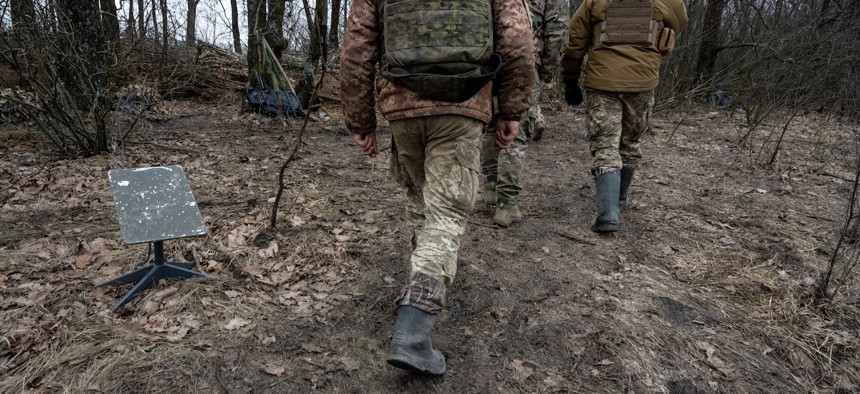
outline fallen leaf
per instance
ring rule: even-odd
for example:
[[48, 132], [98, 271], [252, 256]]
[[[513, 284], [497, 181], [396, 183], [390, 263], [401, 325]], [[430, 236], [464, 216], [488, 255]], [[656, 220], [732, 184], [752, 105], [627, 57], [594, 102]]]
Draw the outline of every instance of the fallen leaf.
[[155, 294], [152, 299], [156, 302], [159, 302], [168, 297], [178, 292], [178, 287], [176, 287], [172, 286], [172, 287], [167, 288], [160, 291]]
[[299, 216], [298, 215], [294, 215], [290, 220], [291, 225], [295, 227], [299, 227], [305, 224], [307, 222]]
[[263, 369], [265, 372], [271, 375], [277, 376], [281, 376], [285, 371], [285, 367], [281, 366], [277, 366], [270, 363], [264, 366]]
[[166, 336], [166, 339], [171, 342], [177, 342], [187, 335], [186, 334], [191, 330], [187, 327], [179, 327], [174, 331], [170, 333]]
[[75, 266], [80, 269], [83, 269], [90, 265], [93, 262], [94, 258], [93, 254], [87, 253], [85, 253], [85, 254], [77, 256], [75, 259]]
[[242, 294], [241, 293], [237, 291], [232, 290], [228, 290], [223, 292], [228, 298], [235, 298]]
[[272, 258], [277, 254], [279, 249], [276, 241], [272, 240], [269, 244], [267, 248], [258, 250], [258, 255], [263, 258]]
[[697, 347], [705, 352], [706, 356], [706, 363], [713, 368], [724, 374], [726, 376], [731, 376], [736, 370], [730, 366], [716, 355], [716, 348], [712, 344], [702, 341], [697, 341], [696, 344]]
[[361, 364], [361, 360], [355, 358], [347, 357], [342, 357], [340, 361], [344, 366], [346, 371], [352, 371], [357, 370], [360, 368]]
[[149, 315], [153, 314], [159, 310], [160, 306], [161, 305], [157, 302], [151, 301], [152, 300], [147, 300], [144, 304], [141, 309], [143, 313]]
[[240, 317], [233, 317], [224, 327], [225, 329], [230, 331], [238, 329], [247, 325], [251, 323], [249, 320], [244, 319]]
[[522, 381], [526, 380], [530, 376], [531, 376], [533, 372], [533, 368], [524, 365], [522, 360], [516, 359], [511, 362], [512, 367], [516, 372], [516, 376], [517, 380]]
[[322, 292], [327, 293], [332, 291], [333, 287], [323, 282], [318, 282], [309, 286], [310, 288], [319, 292]]
[[601, 365], [605, 366], [614, 364], [615, 363], [608, 359], [603, 359], [597, 362], [596, 361], [596, 365]]

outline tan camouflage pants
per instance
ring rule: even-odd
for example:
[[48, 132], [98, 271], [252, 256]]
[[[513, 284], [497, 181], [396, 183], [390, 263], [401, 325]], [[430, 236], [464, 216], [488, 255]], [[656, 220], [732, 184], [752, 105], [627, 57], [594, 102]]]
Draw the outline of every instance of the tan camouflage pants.
[[654, 92], [618, 93], [586, 89], [585, 103], [586, 107], [586, 124], [591, 153], [593, 158], [591, 168], [608, 167], [621, 168], [623, 164], [636, 164], [641, 159], [640, 142], [642, 134], [648, 129], [651, 112], [654, 104]]
[[517, 198], [522, 190], [521, 182], [525, 167], [525, 156], [529, 142], [533, 134], [536, 121], [539, 114], [541, 89], [540, 81], [535, 73], [536, 78], [532, 93], [532, 104], [528, 111], [521, 116], [520, 127], [516, 137], [509, 148], [500, 151], [492, 145], [495, 138], [494, 125], [489, 125], [485, 130], [482, 138], [481, 161], [481, 167], [485, 182], [495, 182], [498, 202], [505, 204], [516, 204]]
[[479, 182], [480, 140], [483, 123], [476, 119], [455, 115], [440, 115], [390, 121], [390, 129], [393, 137], [391, 167], [392, 178], [406, 188], [408, 199], [406, 209], [407, 222], [412, 232], [414, 248], [410, 259], [413, 276], [419, 272], [439, 280], [448, 288], [454, 279], [460, 238], [464, 231], [468, 215], [474, 207]]

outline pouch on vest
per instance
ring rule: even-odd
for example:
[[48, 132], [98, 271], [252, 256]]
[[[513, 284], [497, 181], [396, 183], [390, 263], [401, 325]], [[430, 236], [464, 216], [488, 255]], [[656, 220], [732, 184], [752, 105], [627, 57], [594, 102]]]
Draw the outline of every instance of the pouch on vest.
[[654, 28], [657, 23], [652, 19], [653, 7], [651, 0], [609, 0], [606, 12], [606, 20], [600, 23], [596, 28], [600, 42], [605, 45], [622, 44], [654, 44]]
[[674, 48], [676, 43], [677, 38], [675, 32], [671, 28], [667, 27], [663, 27], [659, 31], [659, 33], [655, 34], [656, 38], [654, 44], [657, 48], [661, 55], [665, 56], [669, 54]]
[[472, 97], [487, 83], [492, 80], [501, 67], [501, 58], [493, 52], [493, 29], [491, 4], [489, 0], [380, 0], [380, 17], [383, 22], [382, 53], [380, 64], [380, 74], [393, 81], [404, 85], [423, 98], [451, 102], [462, 102]]

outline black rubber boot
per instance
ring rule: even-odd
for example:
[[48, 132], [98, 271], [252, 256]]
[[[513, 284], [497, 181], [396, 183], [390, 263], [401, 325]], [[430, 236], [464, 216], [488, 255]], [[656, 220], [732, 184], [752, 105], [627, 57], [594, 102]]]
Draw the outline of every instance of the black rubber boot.
[[619, 201], [618, 205], [622, 208], [627, 206], [628, 202], [629, 188], [632, 182], [633, 178], [636, 168], [636, 164], [626, 164], [621, 168], [620, 175], [620, 182]]
[[599, 168], [595, 173], [596, 196], [597, 208], [597, 215], [590, 226], [592, 231], [601, 233], [606, 232], [614, 232], [619, 230], [619, 205], [620, 175], [618, 169], [614, 168]]
[[418, 373], [441, 375], [446, 371], [446, 360], [440, 351], [433, 349], [430, 337], [437, 317], [412, 306], [404, 305], [399, 307], [394, 334], [392, 339], [390, 352], [387, 362], [392, 366]]

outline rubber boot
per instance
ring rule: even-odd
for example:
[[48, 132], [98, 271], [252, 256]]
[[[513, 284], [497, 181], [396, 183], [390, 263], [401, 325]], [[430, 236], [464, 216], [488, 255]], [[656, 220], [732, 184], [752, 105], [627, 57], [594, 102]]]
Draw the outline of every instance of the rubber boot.
[[627, 206], [629, 201], [629, 188], [632, 182], [634, 174], [636, 169], [636, 165], [632, 164], [624, 164], [620, 172], [620, 180], [619, 203], [619, 207], [623, 208]]
[[433, 349], [431, 339], [431, 335], [436, 319], [436, 315], [425, 312], [412, 306], [403, 305], [398, 308], [395, 330], [391, 344], [390, 352], [387, 362], [392, 366], [418, 373], [438, 375], [442, 375], [446, 370], [446, 360], [440, 351]]
[[508, 227], [514, 223], [521, 221], [523, 216], [519, 209], [517, 204], [512, 204], [501, 203], [497, 204], [495, 214], [493, 220], [495, 224], [504, 227]]
[[591, 227], [592, 231], [601, 233], [618, 231], [619, 227], [619, 205], [620, 175], [618, 169], [602, 167], [596, 171], [595, 179], [597, 210], [597, 215], [592, 222]]
[[495, 182], [485, 182], [483, 198], [484, 202], [487, 206], [492, 206], [496, 205], [497, 201], [496, 184]]

